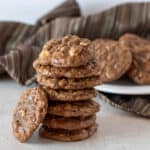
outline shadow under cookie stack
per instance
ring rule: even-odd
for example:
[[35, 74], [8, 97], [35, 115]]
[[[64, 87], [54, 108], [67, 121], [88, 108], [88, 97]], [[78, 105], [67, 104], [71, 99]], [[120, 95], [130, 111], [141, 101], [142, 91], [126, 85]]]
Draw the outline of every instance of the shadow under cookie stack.
[[94, 56], [94, 47], [91, 42], [87, 39], [83, 39], [76, 36], [69, 35], [59, 40], [54, 39], [49, 41], [44, 45], [42, 50], [38, 58], [34, 63], [34, 67], [37, 73], [36, 77], [37, 81], [46, 92], [49, 100], [48, 103], [49, 104], [47, 114], [43, 122], [39, 132], [40, 136], [44, 138], [57, 140], [64, 141], [76, 141], [85, 139], [89, 137], [94, 134], [97, 128], [96, 119], [96, 114], [99, 110], [99, 104], [92, 100], [96, 95], [96, 93], [93, 87], [101, 83], [99, 76], [98, 70], [98, 66]]

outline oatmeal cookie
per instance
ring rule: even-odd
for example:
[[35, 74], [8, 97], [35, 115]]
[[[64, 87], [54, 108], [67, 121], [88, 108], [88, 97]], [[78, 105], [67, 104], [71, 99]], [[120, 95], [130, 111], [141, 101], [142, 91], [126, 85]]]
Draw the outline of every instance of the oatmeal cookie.
[[50, 77], [57, 78], [63, 77], [70, 78], [83, 78], [87, 77], [96, 76], [100, 75], [98, 62], [95, 60], [96, 61], [92, 61], [88, 63], [86, 64], [88, 65], [77, 67], [54, 67], [50, 65], [41, 65], [39, 61], [38, 62], [38, 58], [34, 63], [33, 66], [37, 73], [43, 75]]
[[68, 35], [60, 39], [53, 39], [49, 41], [44, 45], [42, 50], [39, 56], [39, 59], [40, 63], [46, 65], [50, 65], [58, 67], [76, 67], [80, 66], [85, 65], [90, 61], [94, 59], [94, 46], [90, 40], [81, 38], [75, 35]]
[[78, 141], [86, 139], [91, 136], [96, 132], [97, 128], [97, 124], [95, 124], [87, 128], [78, 130], [71, 130], [55, 129], [51, 129], [44, 126], [41, 127], [39, 131], [39, 135], [43, 138], [54, 140], [63, 141], [69, 142], [74, 141]]
[[147, 40], [136, 35], [127, 33], [129, 34], [127, 34], [123, 35], [119, 40], [119, 41], [124, 47], [128, 47], [130, 50], [133, 56], [133, 59], [132, 64], [127, 74], [135, 83], [140, 84], [150, 84], [150, 41]]
[[98, 39], [94, 41], [93, 42], [95, 46], [96, 52], [97, 61], [98, 59], [99, 63], [99, 68], [101, 73], [100, 77], [101, 77], [102, 82], [110, 82], [118, 79], [127, 72], [132, 62], [132, 55], [129, 49], [130, 48], [125, 47], [120, 45], [119, 42], [111, 40], [105, 39]]
[[88, 117], [84, 118], [80, 119], [82, 118], [68, 118], [60, 117], [52, 116], [45, 119], [44, 118], [43, 125], [49, 128], [56, 129], [61, 129], [72, 130], [76, 130], [86, 128], [92, 126], [94, 123], [95, 125], [96, 120], [96, 116], [95, 115]]
[[84, 89], [91, 88], [97, 85], [101, 84], [101, 78], [99, 76], [95, 76], [87, 78], [76, 79], [60, 78], [52, 78], [45, 76], [43, 76], [39, 74], [37, 74], [36, 77], [38, 83], [43, 86], [48, 87], [52, 89], [60, 89], [75, 90]]
[[85, 101], [84, 101], [68, 103], [64, 102], [65, 103], [55, 102], [50, 101], [49, 104], [48, 111], [47, 113], [51, 115], [55, 115], [65, 117], [82, 117], [82, 118], [94, 115], [94, 114], [100, 110], [100, 106], [97, 102], [91, 100]]
[[26, 90], [23, 94], [22, 94], [18, 103], [15, 109], [13, 114], [12, 127], [14, 135], [20, 142], [24, 142], [28, 140], [39, 125], [44, 119], [45, 116], [47, 112], [48, 103], [47, 101], [47, 97], [45, 93], [41, 88], [37, 87]]
[[91, 99], [96, 96], [96, 92], [94, 88], [89, 89], [77, 90], [55, 90], [47, 87], [43, 87], [47, 93], [48, 96], [50, 101], [64, 101], [68, 102], [79, 101], [83, 100], [84, 102], [84, 100]]

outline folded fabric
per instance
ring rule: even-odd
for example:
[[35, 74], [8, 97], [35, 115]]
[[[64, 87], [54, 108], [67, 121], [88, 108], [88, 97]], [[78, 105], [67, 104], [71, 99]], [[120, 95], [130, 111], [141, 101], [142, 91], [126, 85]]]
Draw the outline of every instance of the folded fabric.
[[40, 49], [39, 47], [23, 45], [21, 45], [11, 51], [6, 55], [0, 57], [0, 64], [10, 76], [10, 77], [16, 81], [21, 84], [28, 84], [34, 81], [34, 73], [35, 73], [33, 69], [32, 64], [35, 59], [38, 55], [40, 51]]
[[[20, 23], [12, 22], [1, 22], [0, 25], [0, 36], [1, 34], [0, 39], [0, 56], [7, 55], [11, 50], [15, 50], [16, 46], [20, 44], [20, 43], [24, 43], [26, 40], [27, 39], [31, 37], [31, 35], [33, 35], [36, 31], [37, 30], [36, 27], [33, 26]], [[5, 69], [1, 64], [0, 67], [0, 73], [3, 73]], [[1, 62], [1, 58], [0, 60]]]
[[100, 98], [109, 104], [116, 108], [117, 108], [130, 112], [134, 113], [138, 115], [146, 117], [150, 117], [150, 95], [124, 95], [112, 94], [104, 93], [100, 93], [98, 94]]
[[58, 38], [63, 36], [67, 34], [74, 34], [91, 39], [100, 38], [109, 38], [116, 39], [126, 32], [129, 32], [134, 33], [149, 39], [150, 37], [149, 29], [150, 29], [150, 15], [146, 15], [150, 13], [150, 3], [128, 3], [130, 4], [126, 4], [114, 7], [115, 8], [110, 9], [98, 14], [88, 16], [76, 17], [65, 17], [57, 18], [48, 23], [43, 26], [34, 34], [29, 43], [35, 45], [40, 46], [45, 42], [51, 38]]

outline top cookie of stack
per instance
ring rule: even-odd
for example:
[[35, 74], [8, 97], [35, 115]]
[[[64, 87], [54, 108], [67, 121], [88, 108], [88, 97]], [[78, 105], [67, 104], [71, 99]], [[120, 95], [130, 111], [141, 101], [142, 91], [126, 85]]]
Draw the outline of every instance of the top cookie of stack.
[[[84, 65], [85, 65], [94, 58], [94, 54], [92, 50], [93, 50], [93, 46], [89, 40], [87, 39], [82, 39], [77, 36], [73, 35], [75, 36], [68, 35], [61, 39], [54, 39], [47, 42], [44, 46], [42, 52], [39, 57], [41, 64], [46, 65], [51, 65], [57, 67], [78, 67]], [[85, 58], [86, 56], [86, 60]]]

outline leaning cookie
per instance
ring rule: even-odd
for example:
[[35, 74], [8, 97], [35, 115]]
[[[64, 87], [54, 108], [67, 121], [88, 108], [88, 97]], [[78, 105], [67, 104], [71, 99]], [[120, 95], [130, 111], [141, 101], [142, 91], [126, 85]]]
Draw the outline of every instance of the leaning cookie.
[[99, 63], [99, 72], [101, 72], [101, 75], [100, 75], [102, 82], [108, 82], [113, 81], [118, 79], [127, 72], [130, 67], [130, 66], [132, 62], [132, 55], [129, 49], [129, 48], [126, 47], [119, 44], [119, 42], [111, 40], [105, 39], [98, 39], [94, 41], [93, 42], [95, 46], [96, 52], [96, 57]]
[[88, 117], [93, 115], [100, 110], [100, 106], [97, 102], [90, 100], [86, 101], [74, 102], [71, 103], [65, 102], [64, 103], [56, 102], [49, 101], [49, 105], [47, 113], [51, 115], [55, 115], [65, 117], [79, 117], [83, 118]]
[[55, 90], [47, 87], [43, 87], [45, 91], [46, 91], [50, 101], [57, 101], [55, 100], [60, 101], [69, 102], [80, 101], [84, 101], [88, 99], [91, 99], [96, 96], [96, 90], [95, 92], [94, 88], [79, 90]]
[[101, 78], [99, 76], [95, 76], [87, 78], [76, 79], [62, 78], [52, 78], [45, 76], [43, 76], [39, 74], [37, 74], [36, 77], [38, 83], [43, 86], [48, 87], [52, 89], [60, 89], [75, 90], [84, 89], [91, 88], [97, 85], [101, 84]]
[[50, 65], [58, 67], [76, 67], [80, 66], [85, 65], [89, 62], [94, 59], [94, 47], [91, 41], [87, 39], [79, 38], [78, 36], [74, 35], [69, 35], [67, 36], [66, 36], [61, 39], [53, 39], [47, 42], [43, 47], [42, 51], [39, 56], [40, 63], [44, 65]]
[[132, 65], [131, 66], [127, 74], [135, 83], [140, 84], [150, 84], [150, 41], [147, 40], [135, 35], [131, 34], [124, 34], [119, 40], [119, 41], [124, 47], [128, 47], [132, 53], [133, 57]]
[[40, 88], [39, 87], [35, 87], [27, 90], [22, 94], [18, 103], [15, 109], [13, 114], [12, 127], [14, 136], [21, 142], [25, 142], [26, 141], [31, 137], [33, 133], [39, 125], [44, 119], [45, 116], [47, 112], [48, 103], [47, 100], [47, 96], [44, 91]]
[[44, 119], [44, 120], [42, 124], [47, 127], [49, 128], [56, 129], [60, 129], [73, 130], [77, 130], [89, 127], [96, 123], [96, 116], [94, 115], [89, 117], [83, 118], [68, 118], [53, 116], [49, 116], [48, 118]]
[[78, 130], [71, 130], [55, 129], [51, 129], [44, 126], [41, 127], [39, 131], [39, 135], [43, 138], [54, 140], [63, 141], [69, 142], [74, 141], [78, 141], [86, 139], [91, 136], [96, 132], [97, 128], [97, 124], [95, 124], [87, 128]]

